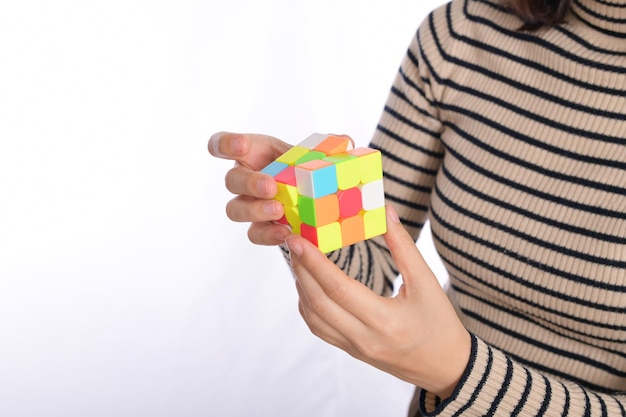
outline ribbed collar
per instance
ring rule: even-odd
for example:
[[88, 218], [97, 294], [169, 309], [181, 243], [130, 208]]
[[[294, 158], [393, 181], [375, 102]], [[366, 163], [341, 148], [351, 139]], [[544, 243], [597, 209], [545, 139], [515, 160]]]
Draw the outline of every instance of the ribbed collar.
[[574, 15], [590, 27], [607, 35], [623, 39], [615, 42], [626, 42], [626, 0], [571, 0], [571, 8]]

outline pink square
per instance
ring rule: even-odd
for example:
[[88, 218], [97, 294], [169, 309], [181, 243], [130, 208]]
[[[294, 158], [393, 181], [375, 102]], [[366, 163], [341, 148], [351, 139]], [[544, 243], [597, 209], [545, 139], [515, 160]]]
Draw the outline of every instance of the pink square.
[[295, 166], [289, 166], [279, 173], [274, 177], [276, 181], [285, 184], [289, 185], [296, 186]]
[[336, 193], [339, 200], [339, 204], [340, 218], [346, 218], [351, 217], [357, 215], [361, 211], [362, 207], [362, 202], [361, 191], [358, 187], [354, 187], [346, 190], [342, 190]]

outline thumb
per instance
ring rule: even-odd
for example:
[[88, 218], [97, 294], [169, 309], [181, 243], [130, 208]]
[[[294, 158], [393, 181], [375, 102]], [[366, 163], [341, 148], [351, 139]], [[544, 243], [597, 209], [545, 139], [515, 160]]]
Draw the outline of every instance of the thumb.
[[423, 286], [423, 281], [425, 277], [431, 277], [436, 281], [433, 273], [425, 261], [417, 247], [415, 242], [401, 223], [398, 215], [394, 207], [389, 203], [386, 208], [387, 214], [387, 231], [384, 237], [386, 243], [391, 253], [399, 272], [402, 276], [404, 286], [408, 289]]

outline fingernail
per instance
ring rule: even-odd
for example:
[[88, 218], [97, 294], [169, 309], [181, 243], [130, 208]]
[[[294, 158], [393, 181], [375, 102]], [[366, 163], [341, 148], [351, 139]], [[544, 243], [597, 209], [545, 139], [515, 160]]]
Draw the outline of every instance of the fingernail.
[[395, 209], [392, 205], [388, 205], [387, 208], [387, 215], [390, 220], [394, 223], [400, 223], [399, 217]]
[[224, 156], [219, 150], [219, 143], [221, 139], [222, 132], [220, 132], [212, 135], [210, 139], [208, 145], [209, 151], [213, 156], [218, 157], [224, 157]]
[[266, 214], [271, 216], [275, 216], [277, 212], [275, 203], [273, 201], [269, 201], [263, 204], [263, 210], [265, 213]]
[[303, 252], [303, 248], [301, 244], [302, 243], [297, 242], [295, 237], [289, 237], [285, 240], [289, 248], [291, 253], [294, 254], [299, 257], [301, 256]]

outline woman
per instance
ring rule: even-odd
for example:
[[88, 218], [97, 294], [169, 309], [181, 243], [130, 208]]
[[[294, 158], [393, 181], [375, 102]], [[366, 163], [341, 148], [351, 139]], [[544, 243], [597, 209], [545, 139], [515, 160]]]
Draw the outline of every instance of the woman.
[[[227, 188], [237, 195], [226, 208], [232, 221], [250, 221], [249, 240], [259, 244], [280, 244], [290, 256], [300, 296], [300, 311], [310, 328], [317, 335], [354, 356], [418, 386], [409, 415], [439, 415], [609, 416], [626, 414], [626, 240], [626, 0], [515, 0], [507, 4], [497, 0], [456, 0], [436, 10], [421, 25], [404, 58], [371, 144], [382, 152], [389, 221], [387, 235], [324, 256], [303, 239], [270, 222], [282, 217], [281, 205], [270, 200], [276, 191], [274, 180], [255, 172], [288, 148], [284, 142], [265, 136], [218, 133], [208, 142], [211, 154], [238, 162], [226, 177]], [[413, 244], [428, 215], [436, 244], [451, 281], [445, 296]], [[385, 298], [397, 273], [403, 276], [403, 285], [397, 298]]]

